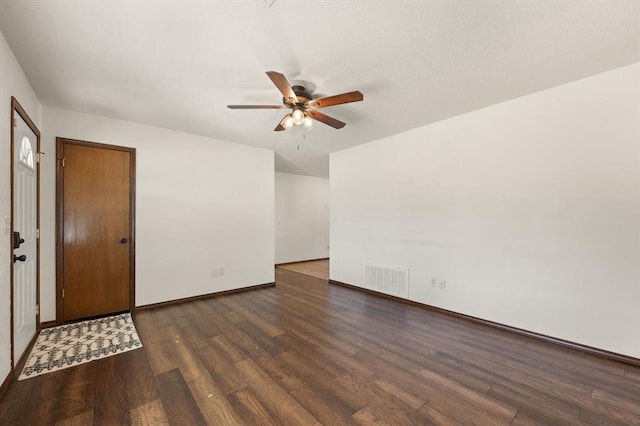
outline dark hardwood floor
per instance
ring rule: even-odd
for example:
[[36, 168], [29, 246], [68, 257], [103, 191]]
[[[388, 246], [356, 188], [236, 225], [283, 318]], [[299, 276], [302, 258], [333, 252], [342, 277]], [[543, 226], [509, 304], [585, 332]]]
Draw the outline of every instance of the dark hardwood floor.
[[281, 268], [277, 270], [277, 287], [251, 291], [137, 312], [135, 320], [144, 348], [13, 384], [0, 403], [0, 425], [172, 424], [179, 425], [273, 424], [286, 425], [322, 424], [385, 424], [389, 425], [452, 424], [498, 425], [503, 424], [576, 424], [611, 425], [640, 423], [640, 368], [606, 360], [579, 352], [338, 286], [330, 285], [324, 280]]

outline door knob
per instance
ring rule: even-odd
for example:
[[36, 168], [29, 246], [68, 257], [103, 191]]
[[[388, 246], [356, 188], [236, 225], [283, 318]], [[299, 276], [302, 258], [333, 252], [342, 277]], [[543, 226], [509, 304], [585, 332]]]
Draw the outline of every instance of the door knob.
[[125, 244], [129, 241], [125, 238], [121, 238], [120, 241], [121, 244]]
[[24, 255], [16, 256], [14, 253], [13, 258], [13, 262], [15, 263], [17, 261], [23, 262], [26, 261], [27, 258], [26, 255]]

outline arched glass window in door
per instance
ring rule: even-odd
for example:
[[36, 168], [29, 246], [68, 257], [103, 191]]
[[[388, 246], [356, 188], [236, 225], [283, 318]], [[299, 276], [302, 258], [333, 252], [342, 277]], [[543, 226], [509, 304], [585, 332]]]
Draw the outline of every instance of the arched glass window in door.
[[23, 164], [32, 169], [34, 169], [34, 159], [33, 150], [30, 142], [28, 136], [23, 136], [21, 143], [21, 146], [19, 154], [19, 161]]

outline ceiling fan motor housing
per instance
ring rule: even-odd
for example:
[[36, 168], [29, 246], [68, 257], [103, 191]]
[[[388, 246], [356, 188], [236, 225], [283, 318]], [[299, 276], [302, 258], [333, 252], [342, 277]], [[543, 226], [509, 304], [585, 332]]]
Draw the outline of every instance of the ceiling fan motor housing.
[[[311, 95], [306, 89], [306, 88], [300, 85], [295, 85], [291, 87], [298, 99], [297, 105], [302, 106], [308, 101], [312, 99]], [[284, 97], [282, 102], [286, 105], [291, 107], [293, 104], [288, 103]]]

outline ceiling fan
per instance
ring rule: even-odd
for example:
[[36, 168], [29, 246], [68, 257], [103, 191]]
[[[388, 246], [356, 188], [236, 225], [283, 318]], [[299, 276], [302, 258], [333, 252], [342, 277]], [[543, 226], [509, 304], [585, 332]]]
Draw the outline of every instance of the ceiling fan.
[[289, 129], [295, 125], [303, 125], [310, 128], [313, 119], [337, 129], [342, 128], [347, 124], [318, 111], [316, 109], [332, 106], [354, 102], [363, 101], [363, 94], [358, 91], [354, 91], [337, 95], [317, 99], [313, 99], [311, 93], [308, 92], [306, 88], [300, 85], [291, 86], [284, 75], [278, 72], [272, 71], [266, 71], [267, 75], [282, 94], [283, 96], [283, 105], [228, 105], [227, 107], [231, 109], [284, 109], [289, 108], [293, 111], [286, 114], [273, 131], [281, 131]]

